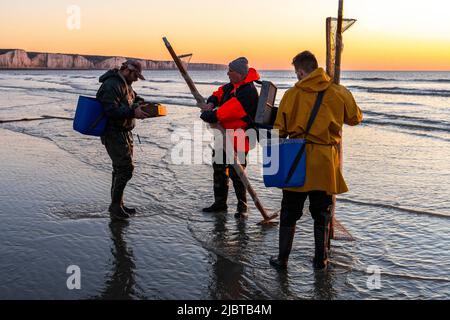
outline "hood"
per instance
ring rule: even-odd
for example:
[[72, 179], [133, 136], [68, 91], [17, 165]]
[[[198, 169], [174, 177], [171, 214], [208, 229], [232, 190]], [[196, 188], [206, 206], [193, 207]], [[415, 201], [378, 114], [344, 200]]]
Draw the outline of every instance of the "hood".
[[257, 71], [253, 68], [249, 68], [249, 70], [246, 79], [242, 82], [247, 83], [252, 82], [260, 79], [260, 76]]
[[308, 92], [319, 92], [327, 89], [332, 83], [331, 79], [328, 75], [323, 68], [318, 68], [302, 80], [296, 83], [295, 86]]
[[235, 87], [236, 88], [240, 86], [251, 82], [256, 81], [260, 79], [260, 76], [258, 72], [253, 68], [249, 68], [249, 69], [248, 73], [246, 77], [243, 81], [239, 83], [234, 85]]
[[113, 69], [109, 70], [105, 73], [99, 77], [99, 82], [102, 83], [106, 81], [108, 79], [114, 77], [119, 77], [117, 78], [121, 79], [120, 75], [118, 73], [119, 70], [117, 69]]

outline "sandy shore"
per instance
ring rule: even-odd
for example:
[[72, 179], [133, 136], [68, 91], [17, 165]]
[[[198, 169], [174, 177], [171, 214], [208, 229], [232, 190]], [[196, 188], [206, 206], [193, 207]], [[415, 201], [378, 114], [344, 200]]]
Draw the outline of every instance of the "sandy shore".
[[[139, 214], [127, 224], [112, 224], [107, 211], [112, 164], [98, 138], [81, 135], [73, 130], [71, 121], [56, 119], [0, 124], [0, 299], [24, 298], [37, 299], [117, 298], [152, 299], [411, 299], [448, 298], [450, 259], [448, 169], [449, 147], [445, 102], [438, 97], [394, 95], [356, 91], [355, 98], [365, 110], [367, 125], [345, 128], [344, 174], [351, 191], [338, 198], [337, 216], [357, 241], [332, 241], [331, 269], [323, 279], [313, 272], [311, 262], [314, 252], [313, 226], [307, 203], [297, 228], [288, 273], [282, 278], [268, 263], [268, 258], [278, 251], [278, 228], [262, 228], [256, 224], [262, 218], [250, 200], [249, 220], [240, 223], [233, 216], [237, 200], [230, 186], [228, 214], [205, 214], [200, 210], [213, 200], [212, 168], [208, 163], [176, 165], [172, 158], [175, 136], [183, 136], [188, 142], [196, 135], [193, 123], [198, 117], [198, 108], [189, 108], [193, 100], [178, 72], [152, 72], [147, 82], [137, 82], [136, 91], [148, 99], [167, 104], [169, 116], [139, 121], [134, 133], [140, 135], [141, 145], [135, 135], [135, 173], [125, 193], [126, 202], [138, 208]], [[16, 119], [46, 115], [73, 117], [79, 94], [93, 96], [98, 88], [98, 72], [29, 71], [0, 71], [0, 119]], [[384, 78], [395, 88], [404, 86], [422, 92], [422, 74], [363, 73], [346, 73], [347, 84], [376, 89], [380, 81], [364, 80]], [[280, 210], [281, 190], [263, 187], [260, 164], [249, 164], [248, 174], [264, 205], [270, 211]], [[202, 94], [206, 95], [216, 90], [220, 74], [213, 72], [193, 72]], [[68, 290], [66, 268], [75, 264], [81, 268], [81, 290]], [[372, 290], [367, 285], [371, 265], [382, 268], [382, 290]], [[293, 75], [285, 72], [267, 72], [263, 77], [285, 87]], [[434, 73], [427, 76], [438, 81], [433, 87], [437, 90], [449, 76]], [[210, 159], [210, 149], [204, 140], [205, 159]]]
[[[9, 299], [141, 298], [153, 299], [194, 298], [205, 298], [209, 296], [208, 287], [210, 276], [208, 265], [211, 257], [188, 233], [185, 226], [173, 220], [168, 231], [167, 220], [162, 221], [156, 213], [147, 212], [145, 217], [135, 217], [140, 223], [112, 223], [106, 210], [109, 190], [109, 174], [95, 169], [79, 161], [49, 141], [0, 129], [1, 140], [0, 167], [1, 213], [0, 236], [2, 244], [0, 248], [0, 299]], [[81, 290], [69, 290], [66, 285], [67, 277], [66, 270], [69, 265], [78, 265], [81, 270]]]

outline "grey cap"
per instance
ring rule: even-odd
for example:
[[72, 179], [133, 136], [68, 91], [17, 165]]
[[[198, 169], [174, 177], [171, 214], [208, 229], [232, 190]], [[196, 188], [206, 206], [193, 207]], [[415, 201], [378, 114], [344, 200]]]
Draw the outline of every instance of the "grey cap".
[[129, 59], [122, 64], [128, 68], [128, 69], [136, 71], [139, 79], [144, 80], [146, 80], [145, 79], [142, 74], [142, 67], [141, 63], [137, 60], [131, 59]]
[[249, 67], [248, 66], [248, 62], [247, 58], [243, 57], [240, 57], [236, 59], [229, 63], [229, 68], [234, 71], [245, 76], [248, 74]]

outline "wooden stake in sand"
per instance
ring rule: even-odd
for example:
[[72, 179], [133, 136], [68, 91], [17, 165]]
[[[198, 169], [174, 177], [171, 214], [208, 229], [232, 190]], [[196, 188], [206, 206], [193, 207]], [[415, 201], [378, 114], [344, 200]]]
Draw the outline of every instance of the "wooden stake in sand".
[[[254, 201], [255, 205], [262, 215], [264, 220], [259, 223], [262, 224], [266, 224], [273, 223], [270, 221], [278, 216], [278, 212], [274, 214], [270, 215], [264, 207], [261, 202], [250, 182], [246, 173], [239, 161], [235, 153], [233, 151], [234, 159], [232, 166], [246, 188], [246, 189]], [[201, 94], [198, 91], [195, 85], [178, 57], [166, 37], [164, 37], [163, 40], [166, 46], [176, 65], [188, 86], [192, 94], [196, 100], [199, 107], [203, 104], [205, 104], [205, 100]], [[231, 146], [233, 145], [228, 136], [225, 132], [224, 128], [217, 124], [218, 125], [213, 126], [214, 128], [219, 130], [225, 138], [224, 141], [226, 141], [227, 145]]]

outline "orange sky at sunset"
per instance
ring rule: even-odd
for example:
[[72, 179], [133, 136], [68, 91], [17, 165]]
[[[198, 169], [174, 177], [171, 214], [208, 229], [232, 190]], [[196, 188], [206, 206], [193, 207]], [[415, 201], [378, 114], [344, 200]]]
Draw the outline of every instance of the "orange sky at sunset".
[[[325, 17], [337, 15], [337, 0], [254, 0], [238, 1], [196, 0], [188, 1], [174, 0], [158, 1], [130, 0], [125, 2], [116, 0], [72, 0], [46, 0], [36, 1], [16, 0], [12, 2], [1, 1], [0, 6], [0, 48], [19, 48], [31, 51], [127, 56], [163, 60], [171, 60], [160, 38], [167, 36], [178, 53], [194, 53], [193, 62], [225, 63], [238, 56], [244, 55], [248, 57], [252, 65], [260, 69], [289, 69], [292, 57], [300, 51], [307, 49], [314, 51], [323, 65], [325, 56]], [[345, 17], [358, 19], [357, 23], [344, 34], [343, 70], [450, 70], [450, 0], [429, 0], [425, 2], [416, 0], [345, 0]], [[71, 5], [78, 5], [81, 11], [80, 29], [70, 30], [67, 26], [67, 8]]]

